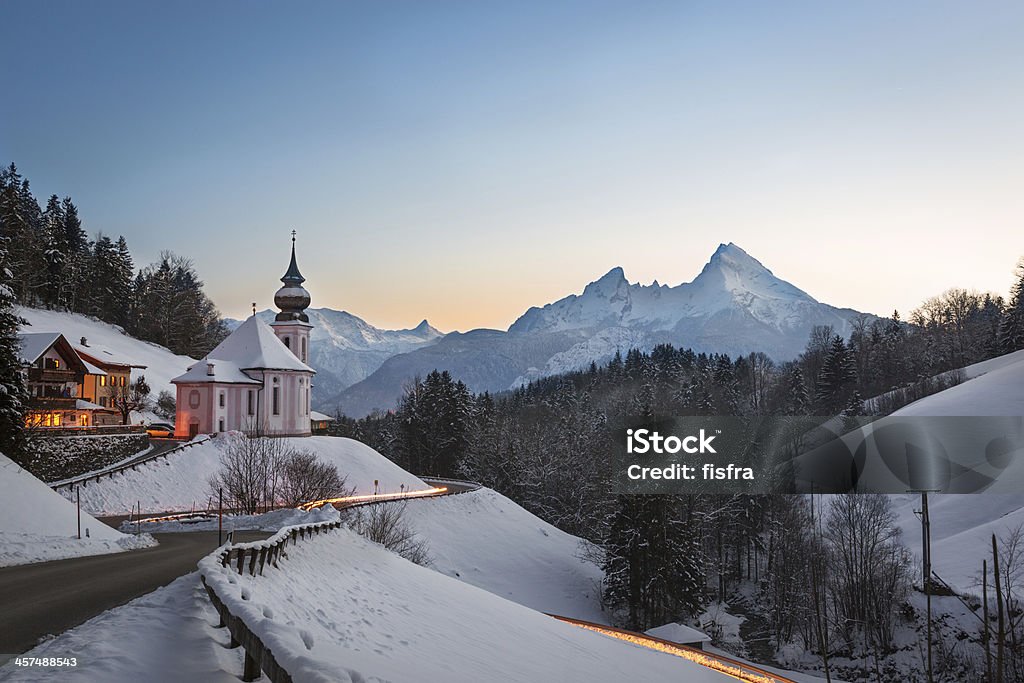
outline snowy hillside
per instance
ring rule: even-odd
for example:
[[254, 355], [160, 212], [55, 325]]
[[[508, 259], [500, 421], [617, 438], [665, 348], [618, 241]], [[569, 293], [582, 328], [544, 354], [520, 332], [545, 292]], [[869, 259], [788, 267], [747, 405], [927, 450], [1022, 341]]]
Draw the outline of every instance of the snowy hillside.
[[145, 365], [147, 369], [133, 371], [133, 378], [143, 374], [151, 388], [154, 399], [163, 389], [174, 393], [174, 386], [170, 384], [170, 380], [186, 371], [195, 360], [185, 356], [174, 354], [164, 347], [148, 342], [141, 341], [125, 334], [121, 328], [80, 314], [19, 307], [16, 312], [28, 321], [29, 325], [23, 328], [22, 332], [61, 332], [73, 345], [78, 345], [82, 337], [86, 338], [90, 346], [108, 350], [136, 364]]
[[[144, 514], [206, 508], [211, 499], [209, 480], [220, 468], [220, 459], [227, 437], [219, 437], [160, 459], [86, 485], [81, 490], [82, 508], [98, 515], [124, 515], [139, 501]], [[347, 477], [347, 486], [356, 488], [359, 494], [374, 494], [374, 479], [379, 480], [379, 493], [398, 492], [404, 483], [405, 490], [426, 489], [427, 485], [368, 446], [347, 438], [314, 436], [287, 440], [296, 448], [312, 451], [323, 461], [336, 465], [340, 474]]]
[[[317, 371], [316, 384], [317, 390], [313, 398], [314, 406], [324, 405], [323, 399], [332, 396], [370, 375], [390, 357], [432, 344], [444, 335], [424, 320], [414, 329], [392, 330], [380, 329], [347, 312], [324, 308], [306, 310], [313, 327], [310, 338], [310, 365]], [[258, 317], [269, 323], [274, 319], [276, 312], [268, 309], [257, 313]], [[227, 320], [228, 327], [234, 330], [242, 321]], [[329, 405], [327, 410], [333, 413], [334, 407]]]
[[240, 576], [207, 557], [200, 563], [201, 571], [234, 614], [241, 615], [296, 680], [315, 682], [390, 681], [585, 681], [687, 681], [694, 683], [725, 681], [730, 678], [678, 657], [648, 650], [558, 621], [540, 613], [424, 567], [417, 566], [344, 528], [291, 546], [281, 567], [259, 576]]
[[137, 547], [145, 547], [153, 543], [149, 537], [139, 538], [122, 534], [100, 522], [87, 513], [82, 513], [81, 522], [83, 539], [78, 539], [78, 519], [75, 506], [5, 456], [0, 453], [0, 566], [5, 566], [72, 557], [120, 552]]
[[781, 279], [735, 244], [721, 244], [696, 279], [673, 287], [656, 283], [648, 286], [628, 282], [622, 269], [617, 267], [584, 288], [581, 294], [572, 294], [546, 306], [530, 308], [505, 331], [485, 330], [449, 334], [426, 347], [389, 358], [370, 376], [320, 404], [331, 411], [338, 406], [346, 415], [361, 416], [376, 408], [393, 408], [405, 382], [436, 369], [447, 370], [475, 391], [502, 391], [543, 376], [584, 368], [592, 361], [602, 362], [633, 347], [649, 350], [660, 343], [735, 355], [761, 350], [778, 361], [792, 359], [804, 349], [812, 327], [830, 324], [838, 334], [848, 335], [853, 320], [862, 314], [822, 303], [797, 287]]
[[967, 381], [908, 405], [893, 414], [899, 416], [1024, 416], [1024, 349], [963, 368], [963, 374]]
[[608, 619], [601, 610], [599, 583], [603, 574], [598, 566], [580, 557], [583, 541], [554, 527], [493, 490], [484, 488], [473, 492], [431, 499], [410, 500], [405, 515], [412, 527], [427, 543], [432, 569], [536, 610], [606, 624]]
[[[930, 497], [933, 564], [938, 575], [956, 587], [970, 589], [980, 574], [981, 558], [991, 553], [991, 533], [1001, 535], [1024, 523], [1024, 494], [993, 492], [1024, 489], [1024, 453], [1015, 453], [1011, 464], [988, 492], [970, 495], [937, 495]], [[962, 372], [967, 381], [911, 404], [895, 412], [895, 416], [1024, 416], [1024, 350], [965, 367]], [[919, 496], [900, 496], [898, 501], [899, 524], [904, 533], [904, 540], [920, 557], [921, 541], [920, 521], [913, 511], [920, 508]]]

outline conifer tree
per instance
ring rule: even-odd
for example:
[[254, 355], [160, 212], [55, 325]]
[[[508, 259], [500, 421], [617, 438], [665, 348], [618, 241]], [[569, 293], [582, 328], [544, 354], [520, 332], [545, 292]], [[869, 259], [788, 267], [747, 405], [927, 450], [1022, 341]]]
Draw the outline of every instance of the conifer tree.
[[1010, 353], [1024, 348], [1024, 258], [1017, 263], [1016, 274], [1017, 279], [1011, 289], [1011, 295], [1000, 325], [999, 338], [1000, 349], [1002, 353]]
[[10, 284], [13, 273], [8, 264], [8, 240], [0, 235], [0, 452], [17, 460], [21, 454], [23, 443], [24, 417], [28, 398], [21, 372], [19, 326], [25, 322], [14, 311], [15, 296]]

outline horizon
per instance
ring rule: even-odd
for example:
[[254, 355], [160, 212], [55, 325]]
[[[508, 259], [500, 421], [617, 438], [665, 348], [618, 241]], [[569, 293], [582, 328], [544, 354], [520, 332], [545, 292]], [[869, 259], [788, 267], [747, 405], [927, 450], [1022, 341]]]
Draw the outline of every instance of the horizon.
[[0, 30], [0, 60], [11, 97], [0, 134], [0, 160], [16, 164], [42, 202], [52, 193], [73, 197], [89, 234], [125, 235], [139, 267], [167, 248], [193, 260], [222, 316], [244, 319], [252, 301], [267, 309], [286, 264], [290, 230], [299, 231], [298, 257], [316, 306], [348, 311], [382, 329], [408, 329], [425, 319], [439, 330], [504, 329], [527, 310], [573, 294], [617, 265], [635, 283], [691, 281], [720, 242], [735, 242], [780, 277], [830, 305], [883, 315], [905, 313], [954, 286], [1006, 295], [1023, 248], [1024, 77], [1020, 72], [1024, 7], [1011, 2], [961, 5], [867, 3], [840, 7], [793, 2], [779, 6], [585, 3], [573, 1], [502, 6], [308, 3], [296, 8], [263, 4], [140, 5], [120, 0], [100, 4], [11, 2]]

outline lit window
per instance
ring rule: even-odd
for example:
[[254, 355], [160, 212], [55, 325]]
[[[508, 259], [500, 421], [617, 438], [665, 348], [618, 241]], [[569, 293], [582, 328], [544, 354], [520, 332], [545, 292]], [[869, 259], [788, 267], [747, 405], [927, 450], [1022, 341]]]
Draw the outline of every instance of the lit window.
[[54, 359], [53, 364], [55, 369], [59, 369], [60, 367], [60, 360], [58, 359]]
[[100, 386], [105, 388], [106, 384], [106, 376], [100, 376]]

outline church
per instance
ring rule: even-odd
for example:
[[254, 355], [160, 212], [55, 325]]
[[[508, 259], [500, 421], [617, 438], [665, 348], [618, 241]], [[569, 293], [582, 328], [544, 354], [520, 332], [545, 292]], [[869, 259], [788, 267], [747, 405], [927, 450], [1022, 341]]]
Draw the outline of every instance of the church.
[[297, 266], [293, 230], [291, 260], [274, 300], [279, 312], [273, 322], [268, 324], [254, 315], [246, 320], [204, 358], [171, 381], [176, 387], [176, 410], [175, 437], [184, 438], [235, 430], [274, 436], [309, 436], [311, 432], [311, 393], [314, 370], [307, 364], [311, 326], [305, 310], [310, 305], [310, 295], [303, 285], [305, 281]]

